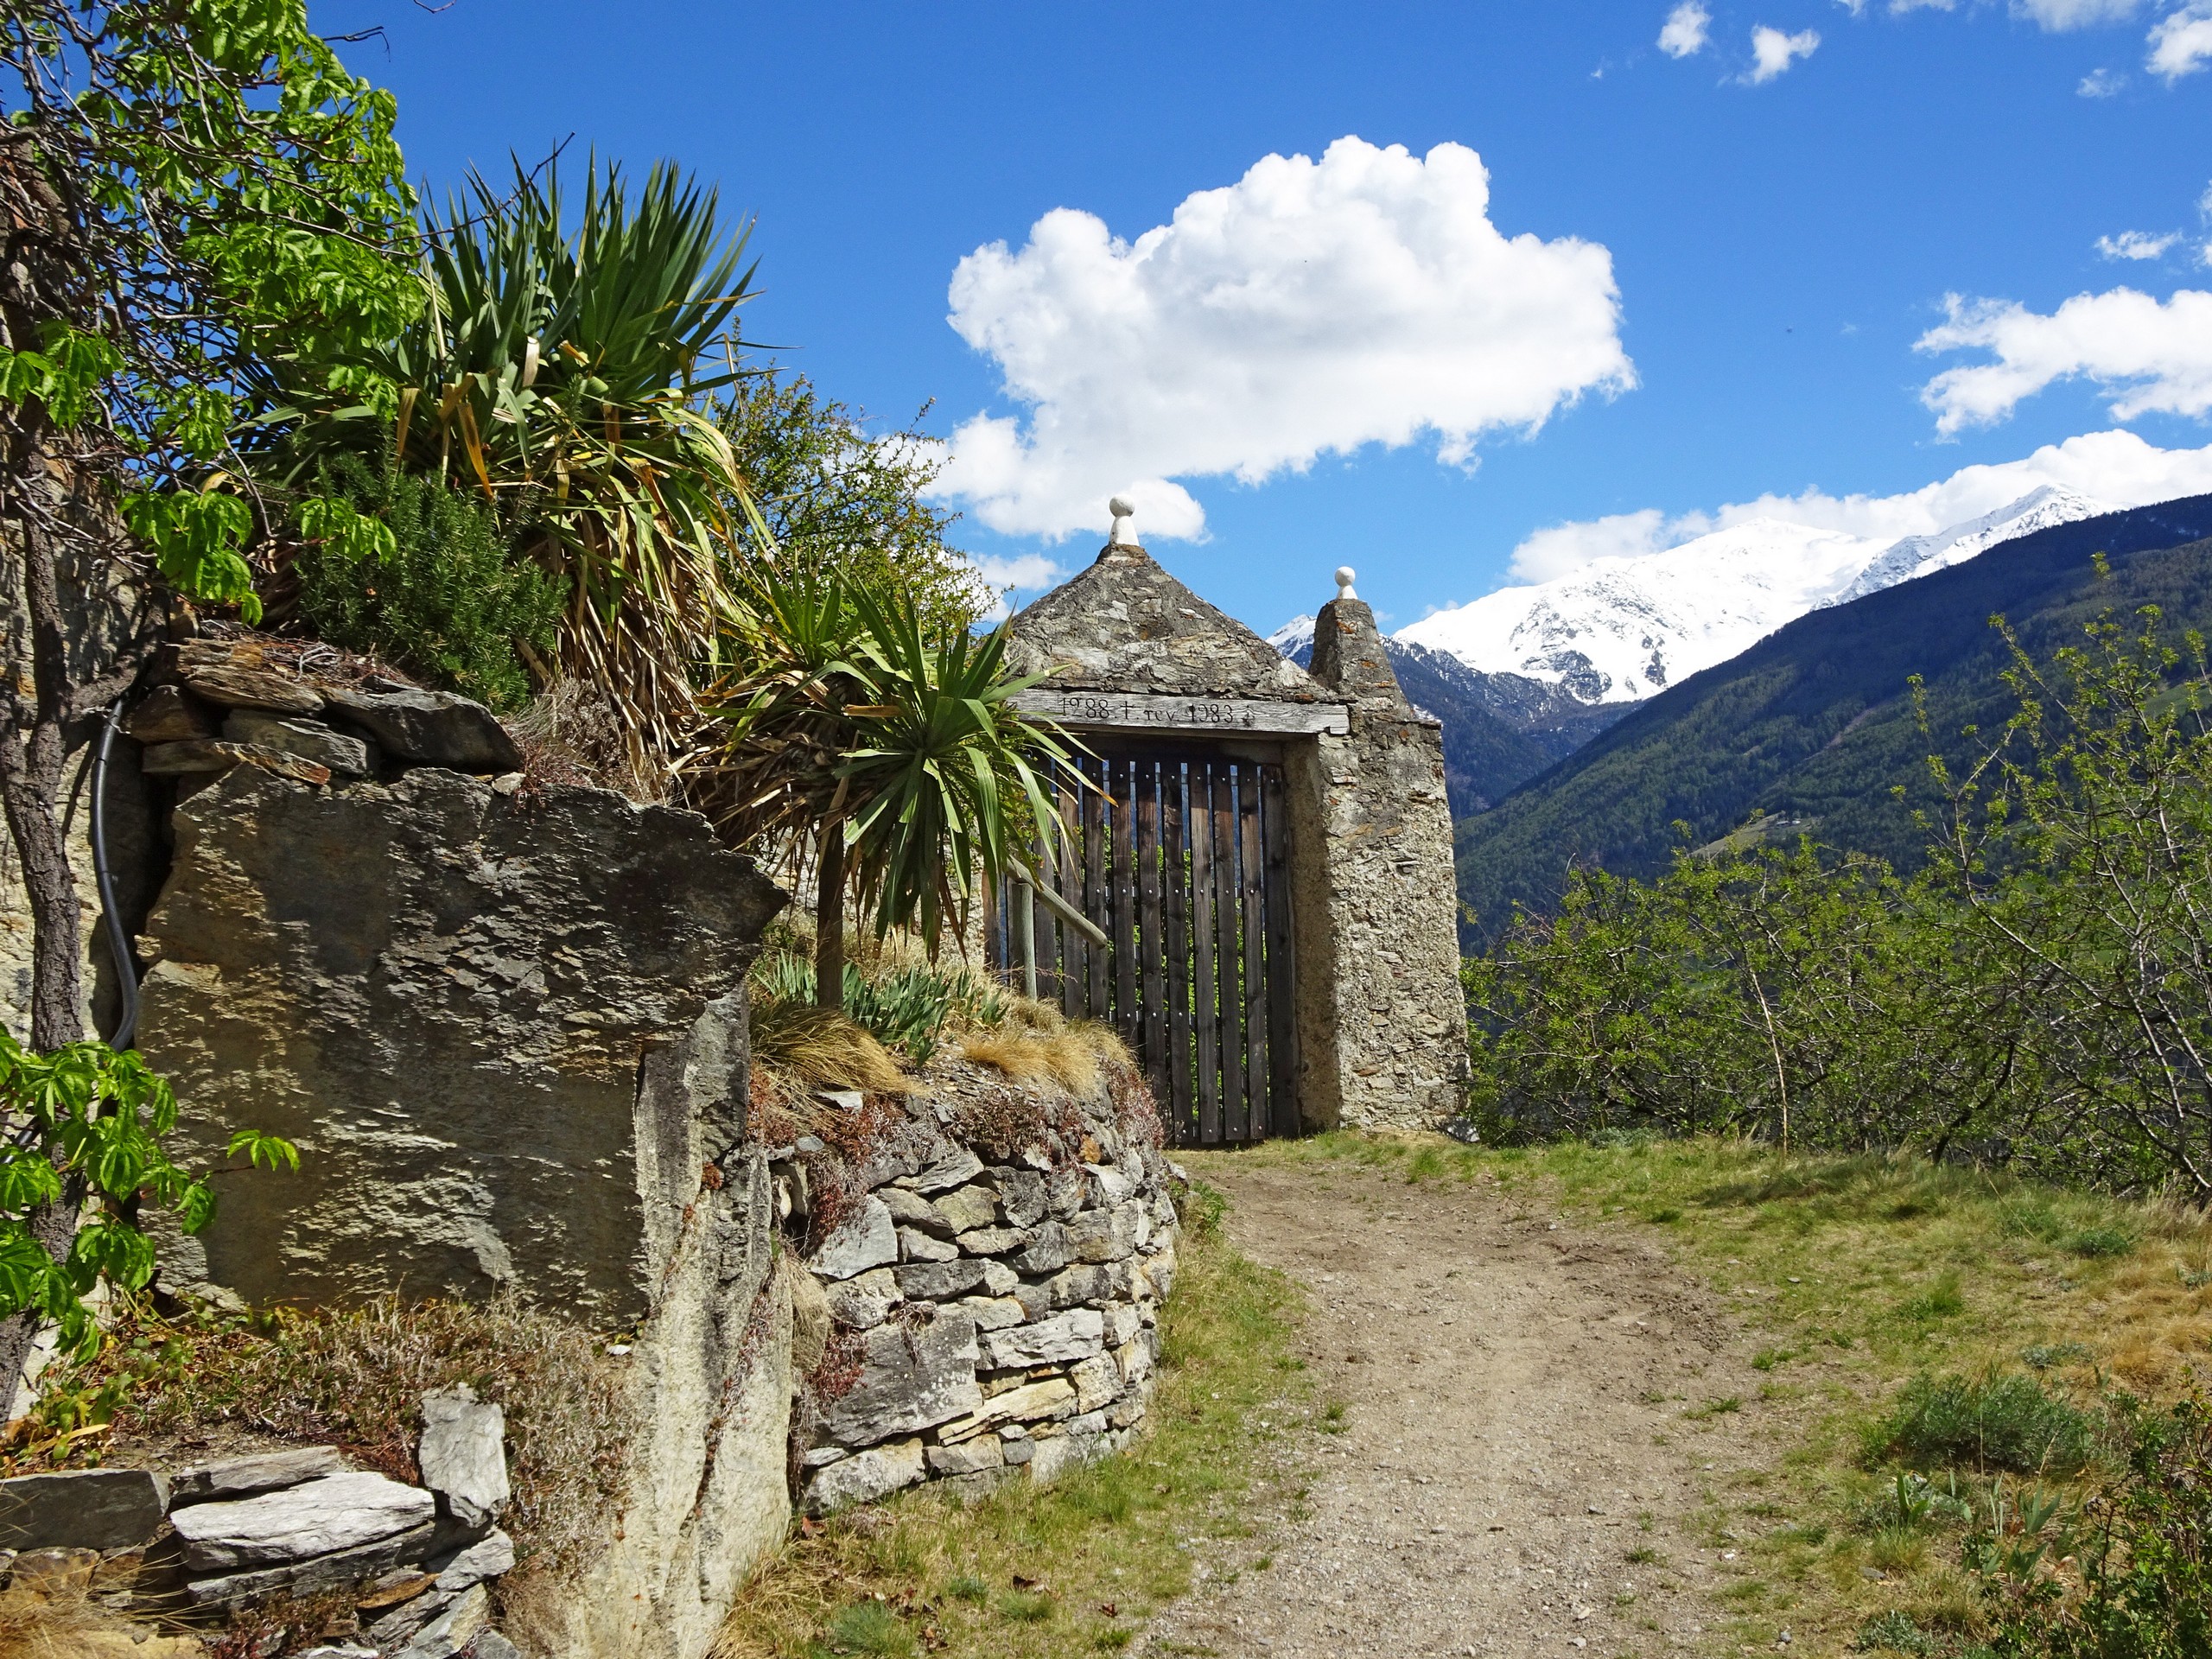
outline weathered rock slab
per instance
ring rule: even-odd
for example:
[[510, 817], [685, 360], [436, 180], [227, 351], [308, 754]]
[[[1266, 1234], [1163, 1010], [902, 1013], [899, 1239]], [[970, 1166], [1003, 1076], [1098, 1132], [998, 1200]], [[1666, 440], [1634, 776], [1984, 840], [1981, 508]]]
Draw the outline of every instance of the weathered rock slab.
[[60, 1547], [104, 1551], [130, 1548], [148, 1542], [161, 1526], [168, 1502], [168, 1486], [161, 1476], [144, 1470], [101, 1469], [31, 1475], [0, 1481], [0, 1547], [18, 1552]]
[[281, 1565], [188, 1581], [182, 1592], [188, 1605], [209, 1608], [232, 1605], [283, 1592], [302, 1596], [372, 1580], [404, 1563], [418, 1560], [435, 1545], [436, 1525], [427, 1521], [399, 1533], [361, 1545]]
[[327, 1475], [294, 1487], [248, 1498], [196, 1504], [175, 1511], [170, 1521], [185, 1544], [187, 1567], [199, 1572], [288, 1564], [385, 1539], [434, 1520], [436, 1504], [431, 1493], [366, 1471]]
[[982, 1342], [986, 1361], [995, 1368], [1007, 1369], [1080, 1361], [1103, 1350], [1103, 1318], [1096, 1309], [1077, 1308], [1041, 1321], [991, 1332]]
[[240, 1498], [292, 1485], [340, 1471], [341, 1457], [334, 1446], [319, 1446], [238, 1458], [188, 1468], [173, 1478], [169, 1491], [172, 1506], [213, 1500]]
[[871, 1195], [861, 1210], [826, 1238], [808, 1265], [817, 1276], [835, 1281], [849, 1279], [866, 1271], [899, 1261], [899, 1239], [891, 1211], [883, 1199]]
[[296, 756], [339, 773], [359, 776], [373, 771], [376, 756], [371, 743], [340, 733], [316, 721], [277, 716], [260, 710], [232, 709], [224, 721], [223, 736], [232, 742], [253, 745]]
[[401, 760], [474, 773], [499, 774], [522, 768], [523, 758], [518, 745], [486, 707], [458, 695], [395, 686], [366, 686], [357, 688], [331, 688], [327, 694], [332, 713], [366, 730], [388, 755]]
[[921, 1480], [925, 1471], [924, 1445], [918, 1438], [868, 1449], [818, 1471], [806, 1488], [805, 1508], [818, 1515], [855, 1503], [873, 1501]]
[[445, 1511], [463, 1526], [475, 1531], [490, 1526], [504, 1510], [511, 1496], [505, 1456], [505, 1417], [500, 1406], [480, 1402], [465, 1383], [453, 1389], [425, 1393], [421, 1398], [424, 1423], [417, 1459], [424, 1486], [435, 1495]]
[[828, 1438], [842, 1444], [860, 1446], [919, 1430], [976, 1410], [983, 1402], [976, 1376], [977, 1345], [975, 1323], [963, 1314], [946, 1310], [927, 1324], [912, 1329], [895, 1323], [879, 1325], [865, 1334], [862, 1370], [857, 1383], [823, 1410], [820, 1428]]

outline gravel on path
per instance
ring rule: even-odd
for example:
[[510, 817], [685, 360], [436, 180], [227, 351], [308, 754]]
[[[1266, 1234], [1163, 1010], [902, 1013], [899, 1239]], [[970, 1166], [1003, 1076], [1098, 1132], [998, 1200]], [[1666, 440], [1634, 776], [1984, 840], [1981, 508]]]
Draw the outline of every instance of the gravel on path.
[[1230, 1198], [1228, 1234], [1242, 1251], [1301, 1282], [1314, 1307], [1298, 1342], [1323, 1401], [1344, 1402], [1342, 1433], [1300, 1434], [1277, 1446], [1305, 1465], [1303, 1500], [1246, 1516], [1255, 1530], [1236, 1555], [1202, 1565], [1200, 1587], [1158, 1617], [1132, 1650], [1147, 1654], [1312, 1659], [1346, 1656], [1629, 1656], [1713, 1646], [1727, 1616], [1715, 1597], [1728, 1542], [1689, 1525], [1704, 1494], [1757, 1463], [1758, 1376], [1718, 1302], [1626, 1229], [1580, 1224], [1491, 1184], [1422, 1183], [1344, 1163], [1294, 1165], [1216, 1154], [1187, 1160]]

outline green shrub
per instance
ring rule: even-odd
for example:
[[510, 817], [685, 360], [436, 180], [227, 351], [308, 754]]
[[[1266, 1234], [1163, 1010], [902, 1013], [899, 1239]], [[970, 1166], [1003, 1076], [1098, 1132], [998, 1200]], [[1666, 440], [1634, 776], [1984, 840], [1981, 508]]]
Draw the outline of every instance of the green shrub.
[[1909, 1383], [1891, 1413], [1869, 1433], [1865, 1448], [1869, 1460], [1895, 1459], [1919, 1468], [1961, 1465], [2025, 1473], [2069, 1474], [2079, 1471], [2094, 1459], [2099, 1448], [2098, 1419], [2047, 1392], [2038, 1381], [2020, 1372], [1973, 1378], [1923, 1374]]
[[[1967, 1562], [1981, 1578], [1994, 1626], [1987, 1650], [2005, 1659], [2201, 1659], [2212, 1650], [2212, 1409], [2200, 1395], [2156, 1414], [2132, 1408], [2126, 1414], [2128, 1471], [2087, 1509], [2097, 1522], [2082, 1535], [2044, 1506], [2025, 1506], [1999, 1516], [1967, 1544]], [[2078, 1584], [2050, 1567], [2070, 1555], [2082, 1565]]]
[[2074, 1255], [2092, 1259], [2115, 1257], [2126, 1255], [2133, 1249], [2138, 1241], [2133, 1233], [2120, 1227], [2106, 1225], [2085, 1229], [2068, 1239], [2066, 1248]]
[[916, 1638], [885, 1603], [873, 1599], [856, 1601], [840, 1610], [831, 1619], [828, 1631], [833, 1652], [906, 1656], [920, 1650]]
[[549, 656], [565, 598], [562, 587], [532, 564], [511, 559], [506, 532], [491, 507], [433, 480], [397, 474], [377, 474], [357, 458], [340, 457], [325, 465], [319, 482], [325, 495], [344, 499], [390, 530], [392, 545], [379, 556], [334, 537], [302, 546], [294, 559], [302, 619], [319, 638], [351, 650], [379, 657], [435, 686], [465, 694], [503, 712], [519, 707], [531, 692], [520, 645]]
[[[1004, 1018], [1004, 1004], [995, 986], [969, 969], [914, 965], [870, 975], [849, 961], [844, 969], [843, 1009], [848, 1017], [887, 1047], [900, 1052], [915, 1065], [924, 1065], [933, 1056], [945, 1027], [956, 1020], [972, 1025], [995, 1025]], [[817, 981], [813, 963], [803, 957], [785, 951], [764, 956], [753, 969], [752, 981], [756, 995], [787, 1004], [811, 1004]]]
[[1852, 1645], [1858, 1651], [1894, 1651], [1916, 1655], [1931, 1655], [1939, 1651], [1939, 1643], [1906, 1613], [1898, 1610], [1892, 1610], [1866, 1619], [1860, 1627]]

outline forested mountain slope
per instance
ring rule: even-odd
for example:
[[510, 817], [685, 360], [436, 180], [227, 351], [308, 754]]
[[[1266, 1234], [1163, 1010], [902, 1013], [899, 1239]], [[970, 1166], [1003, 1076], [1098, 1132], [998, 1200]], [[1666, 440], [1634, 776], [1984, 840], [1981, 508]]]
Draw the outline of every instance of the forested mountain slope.
[[[1909, 808], [1891, 798], [1897, 783], [1925, 798], [1925, 743], [1915, 724], [1906, 683], [1916, 673], [1929, 682], [1934, 733], [1946, 753], [1964, 753], [1961, 726], [2001, 720], [2012, 704], [1998, 677], [2007, 654], [1989, 619], [2005, 613], [2038, 659], [2080, 637], [2081, 625], [2105, 608], [2159, 603], [2173, 623], [2212, 627], [2212, 495], [2200, 496], [2067, 524], [2018, 538], [1947, 569], [1796, 620], [1737, 657], [1655, 696], [1495, 809], [1459, 823], [1458, 867], [1461, 895], [1487, 931], [1518, 901], [1541, 908], [1554, 901], [1570, 863], [1594, 863], [1620, 874], [1649, 876], [1665, 868], [1684, 822], [1693, 844], [1704, 844], [1766, 814], [1780, 819], [1770, 830], [1791, 834], [1800, 823], [1823, 842], [1878, 852], [1909, 866], [1918, 854]], [[2101, 550], [2110, 557], [2111, 579], [2096, 577], [2092, 559]]]

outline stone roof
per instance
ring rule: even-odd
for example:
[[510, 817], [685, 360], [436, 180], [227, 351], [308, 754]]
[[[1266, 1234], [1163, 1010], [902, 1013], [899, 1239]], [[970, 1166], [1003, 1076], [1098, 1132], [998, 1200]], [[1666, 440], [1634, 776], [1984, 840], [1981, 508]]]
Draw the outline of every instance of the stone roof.
[[1141, 546], [1109, 544], [1090, 567], [1016, 613], [1011, 621], [1009, 658], [1021, 674], [1051, 673], [1047, 687], [1063, 689], [1295, 702], [1334, 702], [1342, 700], [1249, 628], [1199, 597], [1169, 574]]

